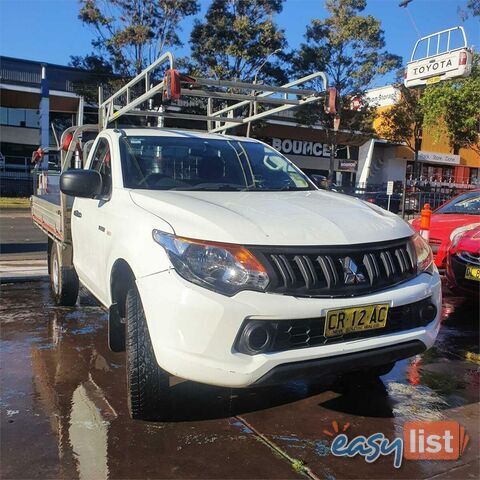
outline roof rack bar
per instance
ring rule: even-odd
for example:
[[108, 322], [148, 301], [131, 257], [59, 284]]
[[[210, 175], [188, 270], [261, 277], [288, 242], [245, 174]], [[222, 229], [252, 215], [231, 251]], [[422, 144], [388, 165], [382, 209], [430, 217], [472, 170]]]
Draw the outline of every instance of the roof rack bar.
[[105, 122], [104, 129], [108, 123], [117, 119], [122, 115], [127, 114], [138, 106], [150, 99], [154, 95], [164, 90], [164, 82], [162, 81], [151, 89], [118, 110], [115, 111], [115, 106], [113, 103], [114, 98], [111, 98], [111, 103], [109, 99], [107, 114], [105, 117]]
[[[132, 80], [103, 102], [101, 91], [99, 98], [99, 126], [104, 129], [112, 122], [117, 120], [122, 116], [155, 116], [161, 118], [171, 118], [206, 121], [208, 130], [214, 132], [224, 132], [236, 125], [248, 123], [307, 103], [318, 102], [327, 90], [327, 76], [322, 72], [317, 72], [281, 86], [274, 86], [241, 81], [191, 77], [179, 74], [174, 68], [174, 56], [168, 52], [161, 56]], [[165, 103], [188, 97], [200, 97], [207, 98], [206, 115], [202, 114], [172, 113], [164, 110]], [[306, 83], [317, 78], [321, 80], [321, 88], [302, 88]], [[152, 110], [155, 95], [162, 105], [158, 110]], [[259, 103], [273, 106], [259, 113], [257, 112]], [[246, 116], [243, 108], [237, 116], [234, 112], [248, 105], [253, 105]], [[214, 99], [219, 100], [219, 110], [214, 110]], [[170, 71], [165, 75], [165, 69]]]
[[298, 105], [298, 100], [288, 99], [272, 98], [255, 96], [243, 94], [232, 94], [225, 92], [219, 92], [199, 90], [181, 89], [181, 94], [187, 96], [200, 97], [213, 98], [233, 100], [237, 100], [241, 101], [246, 100], [248, 104], [252, 100], [258, 101], [259, 103], [276, 104], [281, 105], [285, 104], [294, 105]]
[[215, 121], [232, 122], [238, 124], [244, 123], [244, 119], [239, 117], [215, 117], [207, 115], [191, 114], [163, 111], [159, 111], [155, 110], [151, 111], [142, 111], [138, 110], [136, 111], [131, 111], [124, 115], [129, 116], [137, 116], [158, 117], [171, 118], [191, 120], [206, 121]]
[[[277, 107], [243, 118], [242, 124], [245, 124], [254, 121], [256, 121], [262, 118], [287, 110], [291, 109], [291, 106], [287, 105]], [[223, 132], [235, 126], [234, 124], [229, 124], [230, 120], [229, 116], [227, 122], [225, 125], [214, 128], [209, 132], [212, 133]], [[300, 99], [298, 105], [302, 105], [307, 104], [318, 101], [318, 97], [308, 97], [310, 98]], [[216, 120], [219, 121], [223, 121], [220, 119], [226, 117], [217, 117]]]
[[243, 89], [273, 93], [281, 93], [297, 95], [311, 95], [316, 93], [316, 90], [306, 89], [296, 89], [285, 86], [273, 86], [262, 84], [233, 81], [210, 79], [196, 78], [196, 84], [199, 85], [208, 86], [229, 87], [239, 89]]
[[[315, 72], [309, 75], [285, 84], [284, 87], [290, 87], [299, 84], [305, 83], [309, 81], [313, 80], [317, 78], [321, 78], [323, 85], [323, 90], [326, 92], [328, 88], [328, 81], [325, 73], [321, 72]], [[267, 97], [273, 94], [270, 92], [266, 92], [256, 96], [250, 100], [245, 101], [225, 108], [215, 112], [216, 115], [220, 115], [227, 112], [247, 105], [251, 102], [256, 101], [258, 97]], [[313, 91], [318, 95], [320, 93], [317, 91]]]

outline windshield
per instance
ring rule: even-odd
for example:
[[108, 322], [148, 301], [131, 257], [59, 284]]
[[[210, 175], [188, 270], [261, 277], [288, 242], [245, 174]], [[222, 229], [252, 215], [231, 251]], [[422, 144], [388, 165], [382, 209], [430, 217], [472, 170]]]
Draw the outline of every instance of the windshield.
[[470, 192], [459, 196], [438, 209], [435, 213], [448, 214], [463, 214], [480, 215], [480, 192]]
[[249, 141], [241, 141], [197, 138], [186, 135], [182, 137], [152, 136], [124, 136], [122, 143], [122, 164], [124, 187], [135, 189], [168, 190], [251, 191], [308, 190], [315, 189], [305, 175], [287, 159], [271, 148], [263, 144]]

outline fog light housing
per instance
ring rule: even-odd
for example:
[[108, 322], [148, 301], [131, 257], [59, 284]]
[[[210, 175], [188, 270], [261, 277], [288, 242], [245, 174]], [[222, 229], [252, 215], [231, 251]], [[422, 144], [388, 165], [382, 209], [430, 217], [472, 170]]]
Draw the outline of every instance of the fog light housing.
[[245, 325], [237, 342], [236, 343], [238, 351], [250, 355], [254, 355], [264, 353], [269, 350], [273, 341], [274, 333], [273, 328], [268, 323], [260, 321], [250, 321]]
[[421, 307], [420, 312], [420, 316], [422, 320], [429, 323], [435, 319], [437, 314], [437, 308], [434, 304], [430, 303]]

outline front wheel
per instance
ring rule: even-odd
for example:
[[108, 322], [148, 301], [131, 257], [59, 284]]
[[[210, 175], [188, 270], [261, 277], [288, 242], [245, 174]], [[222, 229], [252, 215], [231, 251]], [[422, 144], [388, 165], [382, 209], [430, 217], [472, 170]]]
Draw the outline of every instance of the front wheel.
[[151, 420], [158, 419], [167, 419], [169, 415], [169, 375], [158, 364], [155, 357], [141, 300], [137, 288], [133, 287], [127, 292], [126, 309], [127, 333], [126, 343], [127, 363], [127, 378], [128, 404], [131, 417], [135, 419]]
[[69, 268], [61, 266], [59, 249], [61, 248], [58, 244], [52, 243], [49, 260], [50, 264], [49, 267], [51, 291], [56, 304], [60, 306], [74, 306], [77, 300], [79, 289], [79, 279], [73, 267]]

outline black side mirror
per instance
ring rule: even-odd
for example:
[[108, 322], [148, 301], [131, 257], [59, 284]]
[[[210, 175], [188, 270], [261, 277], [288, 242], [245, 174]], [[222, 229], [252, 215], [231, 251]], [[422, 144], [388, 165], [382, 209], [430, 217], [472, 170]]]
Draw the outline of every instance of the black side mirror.
[[64, 194], [76, 197], [93, 198], [101, 194], [102, 188], [102, 179], [100, 173], [94, 170], [74, 169], [76, 170], [68, 170], [61, 174], [60, 179], [60, 189]]

